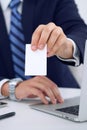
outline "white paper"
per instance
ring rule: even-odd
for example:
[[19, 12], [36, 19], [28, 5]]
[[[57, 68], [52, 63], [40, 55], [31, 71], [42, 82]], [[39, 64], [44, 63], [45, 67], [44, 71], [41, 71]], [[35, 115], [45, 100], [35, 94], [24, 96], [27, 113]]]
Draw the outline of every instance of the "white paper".
[[44, 75], [47, 75], [47, 46], [44, 46], [46, 47], [42, 50], [39, 50], [39, 49], [35, 51], [32, 51], [31, 48], [31, 44], [26, 44], [25, 59], [25, 75], [28, 76]]

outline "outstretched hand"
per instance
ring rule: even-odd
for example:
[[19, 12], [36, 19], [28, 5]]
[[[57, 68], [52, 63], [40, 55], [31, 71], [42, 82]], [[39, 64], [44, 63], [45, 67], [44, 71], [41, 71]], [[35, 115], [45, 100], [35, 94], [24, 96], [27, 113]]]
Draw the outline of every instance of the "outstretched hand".
[[31, 47], [33, 51], [34, 51], [38, 49], [43, 49], [46, 43], [47, 45], [47, 53], [48, 57], [50, 57], [54, 55], [58, 56], [65, 59], [69, 58], [73, 58], [73, 47], [72, 43], [66, 36], [63, 31], [61, 27], [57, 26], [54, 23], [50, 23], [46, 25], [39, 25], [34, 32], [32, 36]]

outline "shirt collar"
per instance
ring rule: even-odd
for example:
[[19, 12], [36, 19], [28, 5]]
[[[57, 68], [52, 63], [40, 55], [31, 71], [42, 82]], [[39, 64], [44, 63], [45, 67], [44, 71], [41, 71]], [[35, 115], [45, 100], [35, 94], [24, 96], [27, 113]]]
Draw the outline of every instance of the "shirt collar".
[[[3, 10], [4, 11], [7, 9], [9, 4], [10, 4], [11, 0], [0, 0], [0, 3]], [[22, 2], [23, 2], [23, 0], [19, 0]]]

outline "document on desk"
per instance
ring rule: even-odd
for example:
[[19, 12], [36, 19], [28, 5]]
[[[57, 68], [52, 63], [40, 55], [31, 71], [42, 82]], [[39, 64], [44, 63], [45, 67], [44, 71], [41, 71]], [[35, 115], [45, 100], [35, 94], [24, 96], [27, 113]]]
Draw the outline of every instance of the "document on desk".
[[31, 48], [31, 44], [26, 44], [25, 57], [25, 75], [28, 76], [34, 76], [39, 75], [37, 76], [42, 75], [44, 76], [47, 75], [47, 46], [44, 46], [46, 47], [42, 50], [39, 50], [39, 49], [35, 51], [32, 51]]

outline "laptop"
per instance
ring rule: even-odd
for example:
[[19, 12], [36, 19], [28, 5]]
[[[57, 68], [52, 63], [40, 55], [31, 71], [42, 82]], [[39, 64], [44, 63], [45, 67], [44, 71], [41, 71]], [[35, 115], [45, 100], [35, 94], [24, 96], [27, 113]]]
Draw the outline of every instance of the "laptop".
[[81, 86], [81, 93], [79, 97], [69, 98], [70, 99], [65, 99], [64, 103], [62, 104], [59, 103], [54, 105], [55, 104], [50, 104], [46, 105], [42, 103], [31, 105], [31, 108], [36, 110], [51, 114], [52, 115], [53, 115], [63, 118], [73, 121], [78, 122], [82, 122], [87, 121], [87, 44], [86, 42], [85, 51], [84, 58], [83, 73], [82, 81]]

